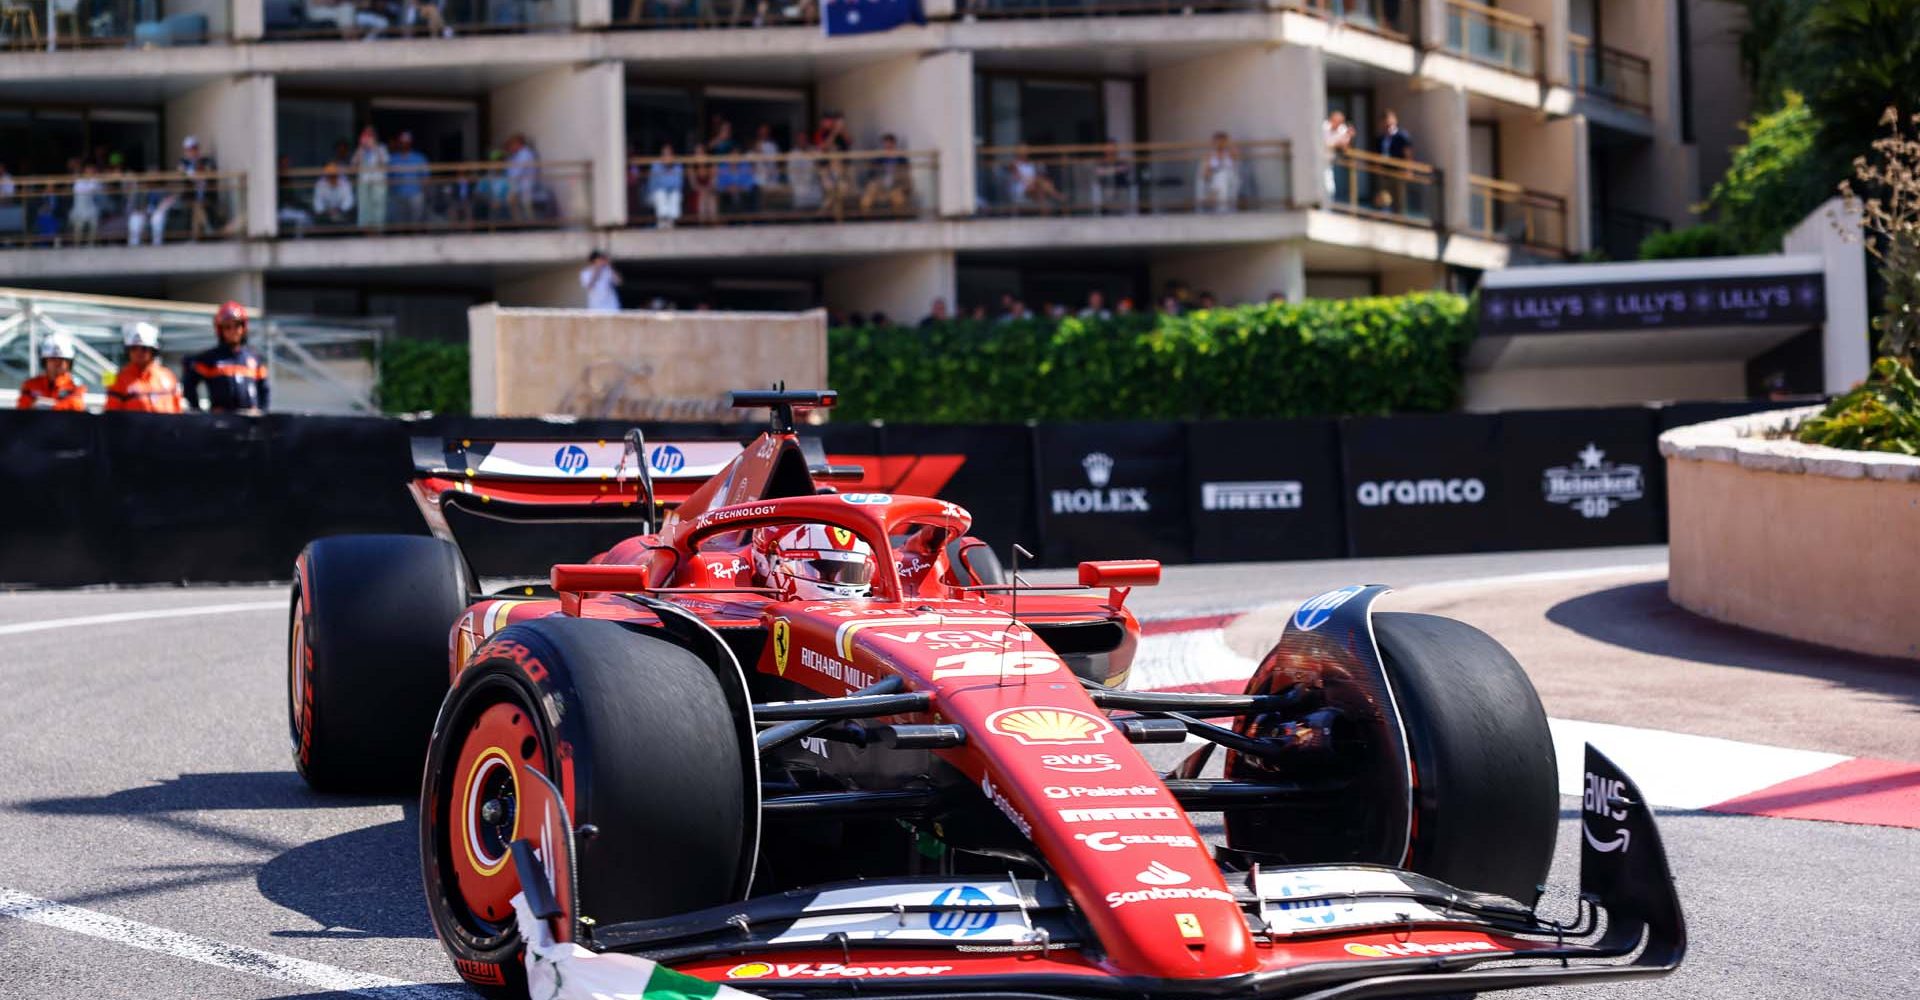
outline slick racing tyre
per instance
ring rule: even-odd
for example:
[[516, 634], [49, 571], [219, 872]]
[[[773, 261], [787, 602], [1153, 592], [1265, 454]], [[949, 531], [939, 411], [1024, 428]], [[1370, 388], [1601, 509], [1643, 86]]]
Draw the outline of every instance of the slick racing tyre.
[[1538, 898], [1552, 860], [1559, 813], [1558, 779], [1552, 740], [1544, 710], [1529, 679], [1509, 652], [1485, 633], [1456, 620], [1424, 614], [1378, 612], [1372, 618], [1376, 641], [1404, 722], [1415, 772], [1413, 844], [1406, 867], [1461, 888], [1498, 893], [1530, 905]]
[[[954, 569], [956, 576], [975, 585], [999, 585], [1009, 582], [1002, 562], [990, 546], [970, 544], [975, 540], [969, 537], [950, 540], [946, 546], [947, 561]], [[966, 552], [964, 560], [961, 553], [964, 548]]]
[[735, 714], [713, 668], [685, 648], [610, 622], [556, 617], [510, 626], [487, 640], [446, 701], [434, 726], [419, 810], [423, 876], [434, 930], [466, 982], [487, 997], [525, 997], [525, 970], [510, 900], [521, 888], [508, 846], [522, 835], [517, 809], [526, 765], [544, 773], [560, 788], [576, 830], [592, 830], [576, 838], [578, 913], [601, 925], [700, 909], [743, 897], [751, 871], [758, 789], [753, 760], [743, 760]]
[[396, 535], [345, 535], [312, 541], [297, 559], [289, 616], [288, 677], [289, 726], [297, 769], [310, 787], [324, 791], [369, 793], [416, 789], [434, 717], [449, 684], [449, 633], [467, 605], [469, 575], [460, 552], [448, 542], [433, 537]]

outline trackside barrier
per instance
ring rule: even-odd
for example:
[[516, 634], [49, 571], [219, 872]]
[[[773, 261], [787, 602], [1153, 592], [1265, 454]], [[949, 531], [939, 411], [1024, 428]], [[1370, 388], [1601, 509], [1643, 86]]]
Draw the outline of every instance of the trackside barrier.
[[[1664, 464], [1657, 460], [1656, 434], [1669, 427], [1790, 404], [1751, 402], [1597, 409], [1305, 420], [982, 425], [829, 424], [810, 430], [832, 462], [864, 466], [866, 479], [842, 489], [941, 496], [973, 511], [977, 533], [1001, 552], [1018, 540], [1049, 566], [1127, 555], [1181, 562], [1275, 560], [1657, 543], [1665, 540]], [[619, 422], [272, 415], [264, 418], [0, 411], [0, 585], [285, 580], [298, 550], [311, 538], [346, 532], [425, 532], [406, 490], [412, 437], [619, 439], [630, 425]], [[456, 526], [480, 575], [541, 575], [554, 562], [580, 561], [625, 532], [623, 525], [534, 530], [474, 517]], [[751, 439], [759, 424], [641, 425], [650, 440]]]

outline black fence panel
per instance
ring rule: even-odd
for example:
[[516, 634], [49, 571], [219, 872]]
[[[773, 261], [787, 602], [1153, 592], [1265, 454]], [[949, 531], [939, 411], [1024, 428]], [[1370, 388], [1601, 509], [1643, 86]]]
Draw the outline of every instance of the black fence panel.
[[1656, 450], [1653, 411], [1642, 406], [1611, 409], [1511, 412], [1500, 414], [1497, 439], [1503, 488], [1504, 548], [1535, 549], [1659, 543], [1663, 537], [1664, 466]]
[[103, 529], [110, 512], [104, 502], [113, 494], [100, 436], [100, 419], [86, 414], [0, 410], [0, 582], [68, 586], [114, 580], [114, 542]]
[[1011, 544], [1018, 541], [1036, 552], [1040, 530], [1033, 505], [1034, 470], [1032, 430], [1024, 425], [935, 425], [887, 424], [876, 428], [876, 453], [882, 458], [877, 482], [885, 492], [933, 496], [951, 501], [966, 509], [974, 518], [971, 533], [987, 542], [1005, 559]]
[[285, 529], [274, 502], [281, 492], [272, 479], [270, 424], [260, 420], [235, 415], [114, 413], [99, 418], [112, 482], [101, 530], [113, 538], [113, 582], [238, 581], [288, 576], [297, 545]]
[[1150, 558], [1181, 564], [1191, 559], [1192, 536], [1187, 507], [1186, 430], [1183, 424], [1168, 422], [1114, 422], [1040, 425], [1034, 428], [1038, 487], [1036, 496], [1042, 540], [1041, 559], [1048, 565], [1068, 565], [1083, 559]]
[[1346, 517], [1350, 556], [1380, 556], [1488, 551], [1506, 547], [1504, 482], [1497, 452], [1498, 417], [1477, 414], [1350, 418], [1341, 424]]
[[[272, 479], [278, 492], [274, 502], [283, 527], [295, 550], [312, 539], [347, 533], [426, 533], [427, 529], [406, 487], [413, 469], [406, 423], [374, 417], [268, 416], [267, 420], [272, 442]], [[290, 572], [290, 562], [281, 575]]]
[[1338, 425], [1334, 420], [1236, 420], [1189, 423], [1187, 427], [1188, 499], [1192, 529], [1192, 555], [1195, 562], [1290, 560], [1340, 557], [1346, 550]]

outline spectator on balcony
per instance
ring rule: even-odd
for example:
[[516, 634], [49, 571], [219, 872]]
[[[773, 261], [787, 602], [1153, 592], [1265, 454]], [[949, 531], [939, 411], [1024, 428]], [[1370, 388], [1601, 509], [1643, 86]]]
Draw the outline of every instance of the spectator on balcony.
[[882, 136], [881, 151], [884, 155], [872, 161], [868, 179], [860, 200], [862, 214], [871, 214], [876, 204], [883, 204], [891, 214], [897, 215], [906, 213], [913, 188], [910, 164], [907, 158], [899, 154], [897, 137], [890, 132]]
[[1103, 146], [1100, 158], [1093, 164], [1091, 190], [1094, 212], [1099, 215], [1111, 209], [1132, 215], [1138, 211], [1135, 170], [1131, 162], [1123, 157], [1119, 143], [1109, 137]]
[[507, 204], [509, 218], [514, 221], [529, 221], [535, 217], [535, 203], [538, 190], [539, 158], [537, 152], [522, 133], [516, 133], [508, 137], [506, 144], [506, 177], [508, 189]]
[[402, 223], [420, 223], [426, 221], [426, 184], [430, 175], [428, 158], [413, 147], [413, 137], [409, 131], [402, 131], [395, 138], [394, 148], [389, 157], [393, 216], [394, 221]]
[[347, 224], [351, 219], [355, 204], [353, 188], [346, 180], [338, 163], [328, 162], [315, 184], [312, 200], [313, 217], [322, 224], [340, 225]]
[[14, 200], [17, 190], [16, 183], [5, 162], [0, 162], [0, 205], [10, 204]]
[[750, 215], [758, 211], [759, 197], [754, 167], [745, 157], [738, 156], [721, 161], [717, 168], [715, 186], [721, 197], [723, 209], [729, 214]]
[[399, 14], [399, 19], [405, 35], [412, 36], [416, 26], [424, 24], [430, 36], [453, 38], [455, 33], [446, 23], [440, 5], [420, 0], [403, 0]]
[[935, 297], [930, 304], [929, 313], [919, 322], [918, 327], [925, 328], [947, 321], [950, 317], [947, 302], [943, 297]]
[[[189, 179], [183, 194], [190, 204], [190, 239], [196, 239], [212, 231], [211, 214], [214, 198], [205, 175], [217, 172], [217, 163], [211, 155], [203, 155], [197, 137], [189, 135], [182, 142], [182, 155], [178, 164], [178, 171]], [[160, 239], [164, 226], [159, 222], [155, 223], [156, 244]]]
[[1196, 302], [1198, 309], [1203, 311], [1207, 310], [1211, 310], [1217, 307], [1216, 299], [1212, 292], [1203, 290], [1198, 294]]
[[774, 139], [771, 125], [763, 123], [757, 127], [755, 138], [750, 151], [761, 159], [756, 160], [754, 165], [756, 184], [763, 194], [769, 190], [779, 187], [781, 183], [779, 155], [781, 151], [778, 142]]
[[104, 187], [99, 177], [98, 168], [92, 163], [87, 163], [80, 174], [72, 183], [72, 204], [68, 214], [68, 222], [76, 245], [91, 245], [98, 240], [101, 210], [100, 203]]
[[483, 183], [470, 168], [462, 167], [455, 173], [435, 185], [434, 208], [448, 224], [470, 225], [475, 219], [474, 203], [482, 197]]
[[709, 153], [715, 156], [726, 156], [735, 152], [736, 144], [733, 138], [731, 122], [718, 115], [714, 115], [711, 120], [712, 124], [707, 146]]
[[786, 171], [793, 207], [797, 212], [810, 213], [820, 209], [824, 199], [820, 168], [811, 139], [803, 135], [786, 161]]
[[822, 115], [819, 126], [812, 137], [813, 146], [823, 153], [844, 153], [850, 151], [852, 146], [844, 116], [838, 111], [827, 111]]
[[1106, 308], [1104, 294], [1100, 289], [1093, 289], [1088, 292], [1086, 304], [1077, 314], [1080, 319], [1091, 319], [1104, 320], [1112, 318], [1112, 313]]
[[369, 124], [360, 132], [358, 144], [348, 163], [355, 170], [355, 199], [357, 207], [356, 222], [362, 228], [374, 228], [385, 226], [388, 210], [388, 182], [386, 170], [391, 158], [387, 146], [380, 142], [375, 128]]
[[1343, 111], [1336, 109], [1329, 114], [1323, 125], [1323, 141], [1328, 153], [1329, 164], [1325, 171], [1324, 190], [1336, 202], [1347, 201], [1346, 171], [1341, 164], [1341, 158], [1351, 147], [1355, 134]]
[[646, 191], [655, 216], [656, 226], [663, 229], [672, 228], [680, 216], [685, 182], [685, 170], [674, 158], [674, 149], [671, 143], [663, 143], [657, 160], [649, 166]]
[[1240, 180], [1238, 158], [1231, 145], [1228, 132], [1218, 131], [1213, 134], [1211, 148], [1198, 167], [1196, 174], [1196, 197], [1202, 211], [1227, 212], [1237, 208]]
[[1038, 205], [1045, 212], [1054, 207], [1064, 207], [1066, 200], [1046, 171], [1031, 159], [1028, 146], [1022, 145], [1016, 148], [1014, 159], [1009, 167], [1008, 191], [1015, 209], [1028, 204]]
[[354, 26], [362, 32], [361, 41], [375, 41], [384, 30], [391, 26], [396, 12], [392, 0], [356, 0], [352, 17]]
[[[1410, 161], [1414, 159], [1414, 144], [1411, 135], [1401, 128], [1395, 110], [1388, 109], [1383, 112], [1381, 120], [1381, 134], [1376, 145], [1379, 155], [1392, 159]], [[1407, 210], [1407, 183], [1404, 176], [1389, 176], [1379, 187], [1375, 195], [1375, 206], [1383, 210], [1404, 214]]]
[[1114, 309], [1114, 315], [1117, 317], [1123, 317], [1132, 315], [1135, 311], [1135, 306], [1131, 297], [1122, 297], [1117, 302]]
[[692, 191], [696, 220], [703, 224], [717, 223], [719, 219], [719, 204], [716, 187], [717, 171], [715, 163], [708, 155], [707, 146], [700, 144], [693, 149], [694, 163], [688, 168], [688, 181]]
[[596, 249], [590, 253], [587, 266], [580, 272], [579, 279], [582, 288], [586, 290], [586, 309], [593, 311], [620, 311], [621, 305], [617, 289], [622, 283], [621, 277], [611, 264], [609, 256], [603, 251]]

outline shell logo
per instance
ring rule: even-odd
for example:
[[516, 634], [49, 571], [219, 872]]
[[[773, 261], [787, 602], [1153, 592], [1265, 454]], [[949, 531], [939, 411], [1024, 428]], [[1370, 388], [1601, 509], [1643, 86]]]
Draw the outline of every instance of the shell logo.
[[1389, 952], [1377, 946], [1357, 943], [1347, 943], [1344, 951], [1359, 957], [1378, 958], [1389, 957]]
[[1107, 735], [1114, 731], [1110, 722], [1101, 716], [1070, 708], [1042, 707], [1017, 707], [994, 712], [986, 721], [990, 733], [1015, 739], [1022, 745], [1065, 745], [1102, 743]]
[[773, 965], [763, 962], [752, 962], [734, 966], [727, 970], [726, 975], [727, 979], [754, 979], [763, 978], [772, 974], [774, 970]]

